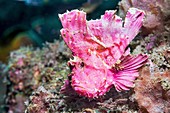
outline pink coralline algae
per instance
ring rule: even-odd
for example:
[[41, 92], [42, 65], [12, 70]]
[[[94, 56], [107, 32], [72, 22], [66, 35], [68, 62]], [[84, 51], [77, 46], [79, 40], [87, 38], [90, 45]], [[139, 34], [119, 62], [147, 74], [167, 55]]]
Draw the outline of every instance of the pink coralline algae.
[[142, 25], [142, 21], [144, 16], [144, 12], [135, 8], [130, 8], [126, 16], [124, 25], [121, 18], [114, 13], [117, 11], [106, 11], [104, 15], [100, 19], [87, 21], [86, 18], [86, 13], [82, 11], [76, 10], [69, 11], [63, 14], [59, 15], [63, 28], [61, 30], [61, 34], [64, 40], [73, 53], [73, 59], [68, 62], [72, 70], [71, 74], [69, 75], [71, 78], [71, 85], [74, 90], [80, 95], [85, 96], [89, 98], [92, 98], [104, 95], [108, 91], [109, 91], [111, 87], [115, 86], [117, 91], [125, 90], [129, 90], [129, 88], [134, 87], [134, 81], [138, 75], [138, 70], [147, 60], [147, 56], [142, 54], [134, 56], [130, 55], [129, 49], [127, 49], [128, 44], [131, 42], [138, 33]]

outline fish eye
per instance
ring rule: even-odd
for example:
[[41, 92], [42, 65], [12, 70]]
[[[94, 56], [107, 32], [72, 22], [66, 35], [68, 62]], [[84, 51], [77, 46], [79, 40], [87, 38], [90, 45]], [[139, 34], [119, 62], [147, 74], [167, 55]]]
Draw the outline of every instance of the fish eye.
[[81, 69], [82, 68], [85, 66], [84, 62], [81, 62], [80, 65]]

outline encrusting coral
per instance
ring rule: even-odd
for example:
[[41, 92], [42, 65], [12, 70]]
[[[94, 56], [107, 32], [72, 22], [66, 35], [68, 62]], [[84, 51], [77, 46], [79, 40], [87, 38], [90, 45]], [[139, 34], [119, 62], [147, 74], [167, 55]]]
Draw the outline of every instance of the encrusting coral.
[[100, 17], [102, 19], [86, 21], [86, 13], [82, 11], [74, 10], [59, 15], [59, 17], [63, 26], [63, 29], [61, 29], [61, 33], [64, 40], [73, 53], [74, 59], [69, 61], [69, 64], [72, 70], [70, 77], [71, 77], [71, 85], [76, 92], [80, 95], [90, 98], [98, 97], [104, 95], [114, 85], [117, 91], [125, 90], [129, 90], [129, 88], [134, 87], [133, 83], [135, 79], [138, 75], [138, 69], [147, 61], [147, 56], [142, 54], [134, 56], [130, 55], [130, 51], [125, 49], [128, 45], [134, 38], [138, 33], [140, 28], [142, 25], [142, 21], [144, 16], [144, 12], [135, 8], [130, 8], [127, 13], [124, 24], [124, 26], [122, 20], [119, 16], [115, 15], [115, 11], [106, 11], [104, 15]]

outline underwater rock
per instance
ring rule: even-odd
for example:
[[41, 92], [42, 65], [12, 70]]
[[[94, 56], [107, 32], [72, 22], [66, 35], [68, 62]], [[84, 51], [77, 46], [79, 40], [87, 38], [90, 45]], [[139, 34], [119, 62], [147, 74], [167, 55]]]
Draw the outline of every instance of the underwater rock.
[[119, 4], [119, 15], [122, 15], [120, 16], [125, 17], [125, 15], [129, 8], [134, 7], [145, 11], [145, 13], [146, 17], [145, 17], [143, 25], [145, 29], [143, 29], [142, 33], [145, 34], [153, 33], [156, 29], [156, 31], [161, 31], [166, 29], [164, 24], [166, 24], [169, 19], [168, 19], [170, 15], [170, 1], [168, 0], [148, 0], [150, 1], [144, 0], [122, 0]]
[[[117, 111], [115, 112], [121, 113], [122, 111], [127, 112], [137, 112], [138, 107], [136, 103], [137, 102], [134, 102], [131, 95], [132, 95], [133, 91], [124, 92], [118, 93], [115, 89], [111, 89], [104, 97], [96, 99], [89, 99], [82, 97], [81, 97], [73, 90], [71, 90], [75, 92], [66, 92], [66, 94], [61, 94], [58, 88], [59, 86], [54, 86], [56, 85], [52, 82], [47, 82], [49, 83], [44, 84], [41, 86], [36, 90], [33, 93], [30, 97], [28, 102], [27, 103], [26, 113], [32, 113], [36, 112], [38, 113], [45, 112], [49, 113], [62, 112], [108, 112], [106, 111], [113, 112]], [[63, 83], [60, 79], [60, 83], [63, 84]]]
[[136, 87], [134, 88], [135, 94], [135, 98], [137, 101], [140, 108], [140, 111], [143, 113], [169, 113], [170, 111], [170, 71], [162, 72], [150, 72], [150, 71], [149, 67], [145, 67], [141, 69], [140, 73], [140, 77], [135, 81]]

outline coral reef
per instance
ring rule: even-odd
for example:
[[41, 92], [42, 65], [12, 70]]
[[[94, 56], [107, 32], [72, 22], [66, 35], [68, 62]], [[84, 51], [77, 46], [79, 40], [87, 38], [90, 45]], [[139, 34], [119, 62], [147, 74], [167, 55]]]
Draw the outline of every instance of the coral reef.
[[124, 111], [125, 112], [136, 112], [138, 108], [137, 104], [133, 104], [135, 103], [131, 96], [133, 91], [125, 92], [118, 93], [115, 89], [111, 89], [104, 97], [96, 99], [88, 99], [80, 96], [76, 94], [76, 93], [72, 88], [72, 92], [67, 92], [66, 94], [62, 95], [57, 88], [56, 90], [53, 83], [49, 83], [42, 86], [41, 86], [31, 95], [29, 99], [30, 99], [27, 105], [26, 113], [31, 113], [35, 112], [37, 113], [41, 113], [48, 112], [46, 113], [63, 112], [109, 112], [116, 112], [120, 113]]
[[[170, 43], [170, 33], [169, 31], [165, 31], [161, 33], [159, 37], [158, 35], [156, 39], [154, 34], [151, 34], [142, 39], [138, 39], [138, 41], [132, 43], [131, 45], [134, 49], [133, 50], [133, 54], [138, 54], [142, 52], [143, 53], [147, 54], [153, 66], [152, 66], [156, 72], [156, 69], [158, 72], [158, 70], [162, 72], [170, 69], [170, 51], [169, 53], [170, 49], [169, 45]], [[135, 43], [137, 44], [134, 44]], [[137, 46], [134, 46], [135, 45]]]
[[131, 96], [134, 91], [123, 92], [119, 93], [113, 88], [104, 96], [96, 100], [92, 99], [88, 99], [80, 96], [71, 88], [73, 87], [68, 87], [68, 92], [63, 92], [60, 87], [64, 85], [64, 80], [67, 80], [67, 74], [69, 73], [69, 69], [67, 66], [66, 61], [71, 57], [71, 53], [64, 44], [63, 42], [57, 42], [51, 43], [46, 44], [44, 48], [40, 49], [35, 49], [28, 47], [23, 47], [20, 49], [11, 53], [9, 64], [9, 76], [8, 76], [10, 83], [8, 87], [8, 93], [6, 101], [7, 102], [8, 112], [16, 113], [21, 113], [26, 112], [31, 113], [38, 112], [36, 113], [51, 112], [108, 112], [106, 111], [115, 112], [113, 111], [120, 112], [124, 111], [129, 112], [135, 112], [138, 108], [137, 104], [133, 105], [134, 101]]
[[149, 67], [144, 67], [146, 68], [142, 68], [140, 72], [140, 76], [136, 81], [136, 87], [134, 88], [135, 94], [135, 98], [137, 101], [140, 108], [140, 111], [143, 113], [149, 112], [150, 113], [169, 113], [170, 111], [170, 71], [162, 72], [150, 72], [150, 71]]
[[134, 105], [135, 101], [134, 102], [132, 95], [134, 90], [126, 91], [119, 93], [113, 88], [104, 96], [97, 99], [88, 99], [80, 96], [71, 88], [73, 87], [68, 87], [68, 92], [63, 92], [60, 87], [64, 85], [64, 80], [67, 80], [67, 75], [69, 72], [66, 62], [71, 55], [65, 46], [62, 47], [64, 43], [54, 42], [56, 43], [51, 43], [47, 44], [44, 48], [36, 50], [32, 48], [22, 48], [18, 50], [11, 53], [9, 75], [9, 79], [11, 84], [7, 87], [11, 89], [8, 92], [8, 97], [6, 100], [9, 108], [8, 112], [16, 112], [20, 113], [24, 111], [26, 107], [26, 112], [31, 113], [37, 112], [38, 113], [48, 112], [82, 112], [80, 111], [87, 112], [108, 112], [106, 111], [115, 112], [137, 112], [138, 108], [137, 104]]
[[51, 43], [47, 43], [44, 48], [34, 50], [33, 48], [27, 47], [23, 47], [20, 49], [11, 53], [9, 61], [9, 75], [8, 77], [11, 84], [8, 87], [9, 90], [8, 93], [7, 99], [6, 99], [9, 111], [9, 112], [14, 113], [12, 112], [22, 113], [25, 109], [24, 103], [32, 93], [32, 91], [36, 90], [41, 84], [48, 83], [52, 78], [57, 86], [56, 79], [64, 78], [69, 71], [69, 69], [66, 64], [66, 60], [68, 60], [70, 56], [70, 52], [66, 47], [63, 42], [55, 41], [57, 42]]
[[[104, 84], [103, 80], [97, 76], [93, 76], [93, 74], [103, 73], [103, 71], [94, 71], [91, 78], [79, 76], [80, 73], [85, 75], [91, 71], [87, 70], [92, 67], [87, 68], [87, 64], [95, 66], [100, 69], [103, 67], [103, 61], [101, 64], [100, 59], [95, 60], [97, 53], [99, 59], [103, 55], [107, 55], [107, 52], [103, 51], [103, 45], [108, 46], [112, 45], [112, 41], [103, 41], [102, 37], [97, 36], [97, 39], [90, 40], [90, 35], [88, 35], [87, 43], [84, 44], [84, 39], [80, 40], [80, 36], [86, 35], [75, 32], [75, 27], [67, 26], [74, 30], [73, 34], [69, 34], [68, 28], [63, 36], [63, 37], [68, 35], [73, 37], [69, 40], [65, 39], [71, 51], [65, 46], [64, 42], [56, 41], [53, 43], [46, 43], [42, 49], [34, 49], [31, 47], [23, 47], [18, 50], [11, 53], [8, 65], [9, 69], [8, 73], [8, 77], [10, 84], [8, 84], [7, 96], [6, 100], [8, 112], [13, 113], [23, 113], [24, 111], [27, 113], [46, 113], [65, 112], [106, 113], [110, 112], [117, 113], [170, 113], [170, 60], [170, 34], [169, 7], [169, 0], [158, 0], [160, 1], [153, 0], [149, 1], [139, 0], [122, 0], [120, 3], [120, 9], [119, 14], [124, 17], [129, 8], [133, 6], [134, 7], [145, 10], [146, 18], [142, 29], [137, 38], [129, 43], [121, 42], [126, 45], [121, 48], [115, 50], [123, 50], [119, 53], [115, 53], [118, 58], [110, 64], [113, 64], [111, 73], [115, 72], [117, 76], [127, 70], [129, 73], [127, 59], [133, 64], [136, 64], [129, 67], [138, 70], [145, 61], [145, 55], [141, 55], [141, 53], [147, 54], [149, 61], [144, 67], [140, 68], [139, 78], [137, 73], [132, 73], [135, 77], [131, 79], [133, 84], [127, 83], [132, 87], [135, 81], [135, 87], [127, 91], [116, 92], [118, 91], [116, 90], [130, 88], [124, 85], [124, 81], [116, 87], [111, 87], [114, 85], [107, 86], [103, 92], [97, 94], [97, 98], [85, 98], [94, 96], [90, 94], [85, 97], [79, 94], [86, 95], [81, 92], [77, 92], [80, 90], [75, 90], [75, 87], [87, 85], [90, 88], [98, 87], [101, 88], [99, 83]], [[94, 30], [95, 37], [96, 36], [100, 27], [100, 18], [96, 24], [94, 20], [79, 24], [82, 25], [87, 24], [92, 27], [88, 28], [88, 32]], [[89, 45], [93, 43], [92, 49], [88, 51], [88, 55], [83, 53], [90, 48], [86, 48], [85, 44]], [[76, 44], [69, 45], [76, 34]], [[7, 71], [4, 65], [0, 65], [4, 71], [0, 71], [0, 75]], [[68, 67], [66, 62], [72, 57], [72, 53], [74, 57], [69, 63], [70, 68]], [[125, 47], [129, 44], [132, 54], [133, 55], [128, 55], [130, 51]], [[119, 16], [115, 16], [114, 20], [119, 20]], [[108, 61], [104, 59], [105, 64], [110, 65]], [[131, 39], [138, 33], [135, 31]], [[116, 24], [116, 28], [121, 26], [123, 25]], [[89, 79], [91, 84], [86, 84]], [[111, 32], [108, 28], [105, 32]], [[93, 56], [87, 58], [90, 53]], [[95, 85], [94, 80], [99, 81]], [[111, 23], [107, 25], [111, 28]], [[83, 70], [84, 69], [85, 73], [78, 70]], [[71, 69], [72, 73], [68, 76]], [[70, 25], [78, 25], [73, 23]], [[82, 48], [74, 48], [78, 46]], [[105, 54], [100, 54], [101, 51]], [[123, 65], [124, 70], [121, 70]], [[106, 37], [110, 35], [103, 35]], [[108, 77], [106, 81], [109, 82]], [[121, 43], [117, 43], [118, 46]], [[139, 63], [133, 63], [137, 61]], [[76, 73], [76, 76], [72, 75]], [[83, 55], [83, 60], [81, 59]], [[140, 17], [141, 15], [136, 16]]]

